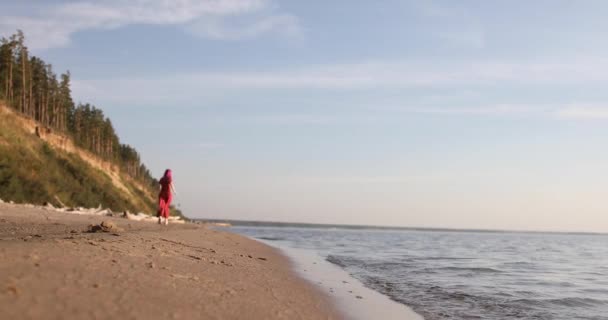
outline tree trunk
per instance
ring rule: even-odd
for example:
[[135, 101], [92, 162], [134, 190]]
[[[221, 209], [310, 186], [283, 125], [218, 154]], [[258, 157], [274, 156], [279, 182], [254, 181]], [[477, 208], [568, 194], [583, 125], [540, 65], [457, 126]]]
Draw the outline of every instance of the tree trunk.
[[13, 69], [13, 57], [11, 52], [9, 63], [9, 70], [7, 88], [7, 97], [9, 105], [12, 105], [13, 95], [13, 81], [12, 77]]
[[33, 78], [32, 71], [30, 68], [29, 92], [28, 107], [30, 113], [30, 117], [33, 118], [35, 118], [35, 109], [33, 101]]
[[26, 99], [26, 87], [27, 89], [26, 82], [26, 66], [25, 55], [26, 55], [25, 51], [23, 47], [21, 47], [21, 56], [22, 64], [21, 62], [22, 74], [22, 97], [21, 101], [22, 107], [21, 105], [24, 114], [27, 114], [29, 110], [27, 110]]

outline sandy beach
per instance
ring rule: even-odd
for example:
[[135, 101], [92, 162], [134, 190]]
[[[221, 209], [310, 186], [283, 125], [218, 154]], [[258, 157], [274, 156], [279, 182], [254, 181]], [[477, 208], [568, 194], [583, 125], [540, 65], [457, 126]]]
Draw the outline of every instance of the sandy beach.
[[[59, 212], [49, 209], [0, 203], [0, 308], [5, 319], [341, 319], [341, 314], [329, 303], [328, 295], [294, 273], [290, 261], [275, 249], [244, 237], [194, 224], [174, 224], [167, 226], [112, 217], [77, 215]], [[106, 231], [91, 232], [90, 225], [97, 226], [105, 221]]]

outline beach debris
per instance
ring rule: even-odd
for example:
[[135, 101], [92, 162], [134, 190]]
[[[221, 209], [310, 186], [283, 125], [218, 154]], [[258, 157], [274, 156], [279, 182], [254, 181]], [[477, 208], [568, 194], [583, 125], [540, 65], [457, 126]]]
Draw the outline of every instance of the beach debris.
[[102, 224], [94, 225], [89, 225], [88, 230], [89, 233], [104, 232], [112, 232], [114, 233], [124, 231], [111, 221], [109, 221], [105, 220], [100, 223]]
[[104, 209], [100, 207], [96, 208], [71, 207], [69, 208], [55, 208], [47, 207], [47, 209], [52, 209], [56, 211], [63, 212], [67, 212], [72, 214], [85, 215], [89, 215], [110, 216], [114, 216], [113, 212], [109, 209]]
[[54, 197], [57, 202], [60, 206], [61, 208], [65, 208], [66, 206], [59, 198], [56, 194]]
[[221, 264], [225, 265], [226, 266], [230, 266], [228, 267], [234, 266], [234, 264], [226, 261], [225, 260], [221, 260], [220, 263]]
[[147, 263], [147, 265], [150, 269], [154, 269], [155, 267], [155, 266], [154, 262], [151, 262]]
[[149, 215], [141, 214], [133, 214], [127, 211], [126, 210], [123, 214], [123, 217], [129, 220], [138, 221], [148, 221], [148, 220], [152, 222], [157, 220], [158, 219]]
[[[133, 214], [128, 211], [124, 211], [122, 215], [122, 217], [128, 219], [128, 220], [139, 221], [152, 222], [156, 223], [158, 222], [158, 218], [154, 216], [143, 213], [141, 213]], [[174, 216], [168, 218], [171, 223], [184, 223], [186, 222], [179, 217], [172, 217]]]
[[257, 259], [264, 261], [265, 261], [268, 259], [263, 257], [258, 257]]
[[356, 298], [359, 299], [363, 299], [363, 297], [359, 295], [357, 295]]
[[197, 276], [187, 275], [174, 273], [174, 274], [169, 275], [173, 278], [177, 279], [181, 279], [195, 281], [199, 281], [199, 277]]
[[8, 292], [14, 295], [19, 295], [20, 291], [17, 287], [16, 285], [8, 285], [7, 288], [7, 292]]
[[107, 232], [112, 231], [116, 232], [117, 231], [121, 231], [113, 222], [109, 221], [102, 221], [101, 226], [103, 230]]
[[221, 222], [208, 222], [206, 223], [213, 226], [222, 227], [230, 227], [233, 226], [229, 223]]
[[105, 211], [105, 215], [108, 216], [112, 217], [115, 216], [114, 212], [110, 209], [109, 208], [104, 210]]

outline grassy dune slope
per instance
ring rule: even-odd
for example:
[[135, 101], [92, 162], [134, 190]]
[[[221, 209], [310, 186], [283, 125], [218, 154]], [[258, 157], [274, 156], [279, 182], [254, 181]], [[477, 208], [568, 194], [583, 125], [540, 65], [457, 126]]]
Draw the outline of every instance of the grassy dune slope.
[[29, 203], [40, 204], [48, 202], [58, 205], [56, 197], [67, 206], [97, 207], [99, 205], [117, 211], [128, 210], [132, 212], [155, 213], [155, 190], [144, 187], [112, 170], [104, 170], [99, 166], [94, 166], [87, 155], [87, 162], [80, 156], [84, 151], [69, 152], [62, 150], [40, 138], [25, 124], [28, 120], [0, 105], [0, 155], [0, 199], [7, 201], [11, 200], [20, 203]]

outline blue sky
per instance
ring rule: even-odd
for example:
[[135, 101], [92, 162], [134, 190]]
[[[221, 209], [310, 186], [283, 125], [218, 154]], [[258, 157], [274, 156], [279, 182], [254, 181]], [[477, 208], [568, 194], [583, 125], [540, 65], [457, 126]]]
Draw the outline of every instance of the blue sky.
[[179, 197], [175, 200], [189, 216], [289, 221], [496, 229], [608, 231], [608, 154], [604, 145], [608, 136], [608, 26], [606, 1], [327, 1], [209, 0], [63, 1], [55, 0], [0, 3], [0, 33], [6, 35], [23, 28], [33, 53], [52, 63], [57, 71], [71, 70], [75, 99], [101, 107], [112, 118], [123, 141], [136, 146], [151, 169], [159, 176], [166, 167], [174, 169]]

